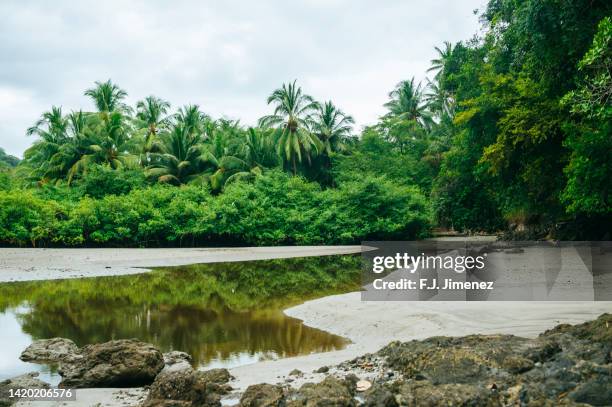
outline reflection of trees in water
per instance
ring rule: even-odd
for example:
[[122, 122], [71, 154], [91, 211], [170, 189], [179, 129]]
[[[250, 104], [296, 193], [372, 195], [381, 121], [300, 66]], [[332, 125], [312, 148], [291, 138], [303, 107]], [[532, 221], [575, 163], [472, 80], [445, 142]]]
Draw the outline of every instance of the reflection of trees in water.
[[164, 351], [174, 349], [188, 352], [200, 363], [207, 363], [214, 359], [227, 359], [238, 353], [252, 354], [273, 352], [281, 356], [290, 356], [332, 350], [342, 348], [346, 343], [343, 338], [303, 325], [301, 321], [284, 316], [279, 310], [237, 312], [229, 311], [219, 312], [204, 308], [175, 306], [171, 307], [158, 306], [146, 307], [115, 307], [111, 304], [89, 304], [76, 307], [55, 309], [34, 307], [20, 316], [23, 330], [36, 338], [63, 337], [71, 338], [80, 345], [120, 338], [135, 338], [156, 344]]
[[[38, 339], [59, 336], [73, 339], [79, 345], [121, 338], [136, 338], [156, 344], [164, 351], [174, 349], [188, 352], [201, 364], [215, 359], [225, 360], [240, 353], [257, 354], [275, 353], [280, 356], [287, 356], [339, 349], [346, 343], [344, 339], [303, 325], [300, 321], [284, 316], [279, 309], [287, 302], [288, 295], [305, 297], [305, 292], [314, 292], [320, 288], [322, 293], [354, 288], [352, 280], [359, 281], [358, 258], [331, 256], [326, 258], [300, 259], [231, 263], [160, 270], [144, 275], [41, 282], [0, 284], [0, 310], [26, 303], [29, 307], [18, 316], [23, 330]], [[280, 293], [285, 296], [277, 299], [271, 293]], [[347, 265], [356, 266], [347, 270]], [[266, 285], [266, 290], [258, 288]]]

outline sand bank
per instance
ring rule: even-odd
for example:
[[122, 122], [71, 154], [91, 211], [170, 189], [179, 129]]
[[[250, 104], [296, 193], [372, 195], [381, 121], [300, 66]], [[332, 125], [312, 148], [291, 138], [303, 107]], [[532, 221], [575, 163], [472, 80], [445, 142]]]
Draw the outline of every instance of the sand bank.
[[149, 271], [153, 267], [176, 266], [201, 263], [230, 262], [284, 258], [359, 253], [361, 246], [284, 246], [280, 247], [209, 248], [183, 248], [117, 249], [28, 249], [0, 248], [0, 282], [43, 280], [136, 274]]

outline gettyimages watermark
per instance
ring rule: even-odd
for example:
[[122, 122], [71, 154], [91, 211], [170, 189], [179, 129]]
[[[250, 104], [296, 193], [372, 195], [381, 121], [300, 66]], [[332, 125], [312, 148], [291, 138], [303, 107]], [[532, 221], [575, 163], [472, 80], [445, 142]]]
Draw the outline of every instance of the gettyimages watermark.
[[612, 301], [612, 241], [584, 242], [554, 242], [532, 241], [522, 242], [425, 240], [421, 241], [374, 241], [362, 243], [362, 300], [369, 301]]

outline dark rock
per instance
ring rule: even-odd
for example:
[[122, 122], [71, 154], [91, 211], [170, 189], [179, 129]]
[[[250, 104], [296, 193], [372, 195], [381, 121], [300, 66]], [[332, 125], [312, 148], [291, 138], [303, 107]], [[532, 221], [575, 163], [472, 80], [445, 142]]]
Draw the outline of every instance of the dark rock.
[[534, 367], [534, 362], [531, 360], [521, 356], [512, 355], [505, 358], [501, 365], [505, 368], [511, 373], [522, 373], [528, 371]]
[[445, 384], [435, 385], [428, 381], [417, 381], [419, 382], [398, 383], [396, 399], [400, 406], [415, 407], [459, 406], [482, 407], [501, 407], [502, 405], [497, 398], [497, 395], [484, 387], [467, 384]]
[[21, 361], [44, 363], [50, 363], [69, 362], [79, 358], [80, 356], [78, 355], [79, 349], [75, 343], [69, 339], [63, 338], [53, 338], [47, 339], [36, 340], [24, 350], [20, 356]]
[[59, 386], [80, 388], [89, 387], [134, 387], [151, 384], [164, 365], [162, 354], [153, 345], [135, 340], [115, 340], [100, 344], [87, 345], [80, 350], [81, 357], [68, 363], [62, 363], [59, 372], [63, 379]]
[[596, 406], [612, 405], [612, 369], [611, 367], [608, 375], [601, 375], [587, 381], [580, 385], [573, 391], [569, 395], [570, 398], [577, 402], [590, 404]]
[[521, 338], [509, 335], [475, 335], [458, 338], [438, 337], [404, 343], [394, 342], [378, 352], [385, 357], [391, 368], [402, 373], [407, 380], [395, 391], [401, 405], [499, 405], [573, 405], [577, 403], [588, 403], [594, 405], [612, 405], [612, 350], [610, 314], [603, 314], [597, 320], [574, 326], [561, 325], [533, 339]]
[[556, 334], [565, 333], [580, 339], [596, 342], [605, 343], [612, 345], [612, 314], [605, 313], [595, 320], [576, 325], [563, 324], [559, 325], [552, 329], [547, 331], [540, 335], [542, 337], [549, 337]]
[[394, 342], [379, 352], [386, 357], [390, 367], [403, 373], [407, 378], [426, 379], [435, 384], [460, 383], [473, 383], [488, 380], [504, 373], [501, 371], [506, 358], [527, 349], [529, 340], [509, 335], [474, 335], [459, 338], [441, 337], [433, 337], [425, 340], [402, 343]]
[[355, 385], [353, 380], [341, 380], [332, 376], [328, 376], [321, 383], [306, 383], [292, 396], [292, 400], [287, 404], [290, 406], [304, 406], [308, 407], [323, 406], [336, 406], [340, 407], [344, 406], [351, 407], [356, 405], [354, 397], [354, 387]]
[[365, 398], [364, 407], [397, 407], [398, 405], [394, 395], [388, 388], [381, 386], [375, 386], [366, 393]]
[[289, 376], [294, 376], [299, 377], [303, 376], [303, 372], [298, 369], [293, 369], [289, 374]]
[[223, 368], [217, 368], [201, 372], [202, 377], [209, 382], [220, 384], [225, 384], [232, 380], [233, 378], [227, 369]]
[[329, 367], [327, 366], [322, 366], [314, 371], [314, 373], [327, 373], [329, 371]]
[[284, 405], [285, 401], [285, 396], [283, 390], [280, 386], [268, 384], [258, 384], [249, 386], [243, 394], [240, 400], [240, 406], [249, 407], [279, 407]]
[[[216, 372], [212, 374], [191, 370], [183, 370], [163, 373], [158, 375], [151, 386], [147, 398], [143, 404], [143, 407], [173, 407], [190, 406], [217, 407], [221, 406], [221, 395], [225, 394], [227, 390], [224, 386], [225, 382], [215, 382], [211, 379], [221, 380], [221, 375]], [[217, 370], [226, 370], [224, 369], [214, 369]]]
[[[250, 392], [257, 394], [270, 389], [276, 392], [274, 397], [251, 397], [246, 400], [266, 400], [243, 405], [279, 405], [285, 400], [287, 407], [354, 406], [358, 402], [355, 397], [357, 387], [364, 406], [399, 407], [455, 406], [486, 407], [516, 406], [545, 407], [612, 406], [612, 315], [604, 314], [596, 320], [574, 326], [560, 325], [531, 340], [511, 335], [474, 335], [462, 337], [436, 337], [403, 343], [393, 342], [375, 354], [362, 356], [336, 366], [335, 371], [357, 372], [370, 380], [376, 377], [373, 382], [362, 380], [357, 386], [358, 377], [351, 373], [343, 379], [328, 376], [320, 383], [306, 383], [298, 390], [291, 391], [283, 397], [279, 386], [261, 385]], [[373, 384], [368, 390], [364, 383]]]
[[16, 402], [16, 400], [10, 398], [10, 390], [13, 389], [13, 390], [27, 388], [50, 388], [49, 384], [37, 378], [39, 374], [38, 372], [32, 372], [9, 379], [0, 382], [0, 407], [9, 406]]

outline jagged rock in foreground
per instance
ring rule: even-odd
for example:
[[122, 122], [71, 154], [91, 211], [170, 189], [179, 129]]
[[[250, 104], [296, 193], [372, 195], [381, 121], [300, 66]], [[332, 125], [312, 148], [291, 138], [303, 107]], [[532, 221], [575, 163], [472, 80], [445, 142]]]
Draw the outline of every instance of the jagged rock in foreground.
[[[562, 325], [544, 333], [534, 340], [507, 335], [475, 335], [457, 338], [435, 337], [424, 340], [390, 344], [379, 352], [386, 360], [389, 367], [402, 373], [402, 378], [392, 383], [377, 384], [376, 391], [388, 391], [395, 395], [395, 403], [385, 405], [424, 406], [453, 405], [487, 406], [528, 405], [548, 406], [565, 405], [612, 405], [612, 315], [604, 314], [594, 321], [574, 326]], [[366, 394], [366, 402], [373, 399]]]
[[9, 394], [10, 389], [17, 390], [15, 389], [31, 388], [48, 388], [51, 386], [47, 383], [42, 381], [37, 378], [39, 374], [38, 372], [32, 372], [9, 379], [0, 382], [0, 407], [9, 406], [13, 404], [16, 400], [9, 398], [10, 392]]
[[160, 351], [152, 345], [132, 339], [127, 340], [115, 340], [99, 344], [88, 345], [78, 350], [81, 357], [66, 363], [62, 363], [59, 372], [63, 379], [59, 387], [73, 387], [77, 388], [96, 387], [134, 387], [151, 384], [164, 365], [163, 357]]
[[232, 389], [226, 384], [232, 377], [226, 369], [214, 369], [209, 371], [182, 370], [178, 371], [163, 372], [158, 375], [150, 388], [149, 394], [142, 407], [165, 407], [192, 406], [215, 407], [221, 406], [220, 397]]
[[[532, 340], [510, 335], [473, 335], [462, 337], [438, 337], [401, 343], [393, 342], [375, 354], [368, 354], [325, 370], [328, 375], [320, 383], [305, 383], [298, 389], [276, 384], [259, 384], [248, 387], [240, 399], [240, 407], [313, 407], [317, 406], [420, 407], [450, 406], [491, 407], [518, 406], [548, 407], [563, 406], [612, 406], [612, 314], [603, 314], [597, 320], [574, 326], [560, 325]], [[231, 378], [227, 372], [183, 372], [161, 373], [153, 384], [145, 406], [220, 406], [220, 397], [227, 389], [214, 380], [226, 383]], [[368, 390], [361, 392], [357, 390], [358, 377], [354, 373], [365, 375], [373, 384]]]
[[24, 350], [20, 356], [20, 360], [28, 362], [45, 363], [52, 363], [69, 362], [81, 357], [78, 355], [79, 349], [75, 343], [69, 339], [63, 338], [53, 338], [47, 339], [36, 340]]

